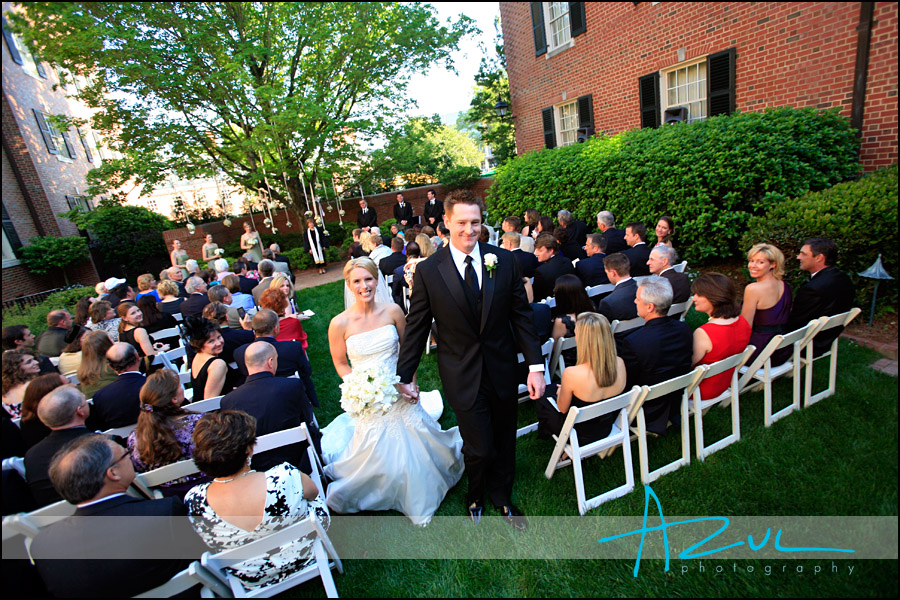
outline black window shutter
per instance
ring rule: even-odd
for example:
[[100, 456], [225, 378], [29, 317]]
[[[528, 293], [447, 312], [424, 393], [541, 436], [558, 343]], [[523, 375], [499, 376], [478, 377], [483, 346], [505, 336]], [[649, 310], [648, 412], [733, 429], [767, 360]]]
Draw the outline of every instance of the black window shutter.
[[535, 47], [535, 55], [539, 56], [543, 54], [547, 51], [547, 46], [544, 22], [544, 16], [542, 2], [531, 2], [531, 15], [533, 27], [533, 32]]
[[640, 109], [641, 117], [641, 128], [654, 128], [658, 127], [660, 123], [659, 88], [659, 73], [657, 72], [639, 78]]
[[569, 2], [570, 36], [574, 37], [586, 32], [585, 7], [585, 2]]
[[586, 95], [578, 98], [578, 110], [579, 128], [594, 127], [593, 116], [593, 111], [592, 94]]
[[37, 55], [33, 55], [33, 57], [38, 75], [43, 79], [47, 79], [48, 77], [47, 73], [40, 59]]
[[23, 246], [16, 232], [12, 222], [5, 208], [5, 205], [2, 205], [2, 227], [7, 239], [13, 250], [15, 252]]
[[49, 153], [54, 154], [58, 154], [58, 148], [43, 113], [36, 109], [32, 109]]
[[20, 65], [24, 64], [23, 58], [19, 52], [14, 38], [12, 33], [8, 28], [5, 15], [2, 18], [2, 32], [7, 44], [12, 60], [16, 63]]
[[68, 131], [64, 130], [61, 134], [68, 153], [69, 157], [73, 159], [77, 157], [77, 155], [75, 152], [75, 148], [71, 141]]
[[707, 57], [707, 83], [708, 117], [731, 114], [735, 109], [735, 96], [734, 92], [735, 82], [735, 64], [736, 52], [734, 47]]
[[546, 148], [556, 148], [554, 116], [553, 107], [549, 107], [542, 110], [542, 117], [545, 145]]
[[93, 163], [93, 158], [92, 153], [86, 138], [79, 128], [76, 127], [76, 131], [86, 155], [88, 161]]

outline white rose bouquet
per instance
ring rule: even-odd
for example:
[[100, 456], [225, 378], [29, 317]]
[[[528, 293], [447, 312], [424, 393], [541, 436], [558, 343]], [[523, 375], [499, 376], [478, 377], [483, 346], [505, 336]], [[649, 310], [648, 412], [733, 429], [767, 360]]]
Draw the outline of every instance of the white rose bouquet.
[[224, 254], [224, 249], [218, 248], [215, 252], [216, 255], [220, 255], [220, 256]]
[[400, 381], [399, 376], [389, 373], [385, 367], [375, 367], [369, 369], [355, 370], [346, 376], [340, 386], [342, 394], [341, 399], [341, 408], [355, 418], [364, 414], [385, 414], [398, 398], [398, 393], [394, 385]]

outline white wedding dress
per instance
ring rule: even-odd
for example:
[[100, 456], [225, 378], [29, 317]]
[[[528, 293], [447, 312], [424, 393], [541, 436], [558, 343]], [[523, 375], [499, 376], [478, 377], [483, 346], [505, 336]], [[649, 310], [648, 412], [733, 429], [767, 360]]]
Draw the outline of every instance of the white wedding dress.
[[[457, 426], [445, 432], [420, 403], [412, 404], [399, 397], [385, 415], [366, 414], [357, 419], [344, 412], [324, 429], [321, 443], [326, 475], [333, 480], [327, 490], [326, 502], [333, 511], [343, 513], [365, 511], [396, 510], [406, 515], [416, 525], [426, 525], [441, 503], [447, 491], [459, 481], [463, 473], [462, 442]], [[386, 325], [370, 331], [352, 335], [346, 339], [347, 352], [352, 366], [357, 369], [386, 365], [392, 373], [396, 371], [399, 349], [399, 337], [395, 325]], [[438, 406], [438, 416], [443, 406]]]

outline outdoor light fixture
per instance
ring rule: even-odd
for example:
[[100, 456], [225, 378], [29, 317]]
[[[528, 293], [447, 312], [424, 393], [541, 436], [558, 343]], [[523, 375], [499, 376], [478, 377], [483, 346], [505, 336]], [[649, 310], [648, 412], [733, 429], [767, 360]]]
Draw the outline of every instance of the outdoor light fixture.
[[497, 103], [494, 107], [496, 113], [502, 120], [508, 115], [509, 111], [509, 104], [501, 99]]
[[869, 326], [873, 326], [874, 315], [876, 303], [878, 286], [880, 280], [890, 280], [894, 278], [886, 272], [883, 266], [881, 258], [881, 254], [879, 254], [875, 262], [867, 269], [859, 274], [859, 276], [875, 280], [873, 296], [870, 313]]

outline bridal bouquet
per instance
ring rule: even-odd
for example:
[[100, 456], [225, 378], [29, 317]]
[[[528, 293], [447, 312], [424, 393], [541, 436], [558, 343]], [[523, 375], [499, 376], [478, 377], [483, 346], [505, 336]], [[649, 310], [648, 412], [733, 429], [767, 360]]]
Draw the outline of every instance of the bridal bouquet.
[[370, 413], [377, 414], [385, 414], [397, 399], [398, 393], [394, 385], [400, 381], [399, 376], [391, 373], [384, 367], [374, 367], [367, 369], [355, 370], [346, 376], [340, 386], [342, 394], [341, 399], [341, 406], [344, 411], [355, 417]]

